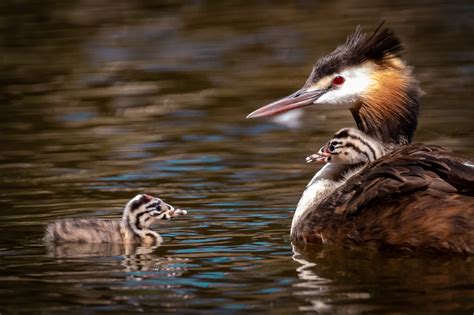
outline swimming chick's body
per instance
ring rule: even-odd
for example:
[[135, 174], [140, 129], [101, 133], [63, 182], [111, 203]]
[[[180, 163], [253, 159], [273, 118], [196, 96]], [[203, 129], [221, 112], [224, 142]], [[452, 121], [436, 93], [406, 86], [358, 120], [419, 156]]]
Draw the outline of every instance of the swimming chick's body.
[[173, 217], [187, 214], [185, 210], [176, 209], [159, 199], [149, 195], [137, 195], [126, 204], [123, 214], [122, 219], [89, 219], [77, 218], [58, 220], [47, 225], [44, 240], [48, 242], [63, 243], [113, 243], [122, 244], [141, 243], [149, 245], [155, 245], [159, 244], [163, 241], [161, 236], [156, 232], [150, 229], [150, 225], [160, 220], [169, 220]]

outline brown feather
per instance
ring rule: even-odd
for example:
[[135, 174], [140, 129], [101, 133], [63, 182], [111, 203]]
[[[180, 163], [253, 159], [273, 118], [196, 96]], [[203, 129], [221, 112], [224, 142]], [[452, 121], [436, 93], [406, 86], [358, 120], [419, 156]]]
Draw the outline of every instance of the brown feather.
[[368, 165], [357, 174], [348, 179], [345, 185], [339, 188], [303, 219], [295, 237], [310, 242], [336, 243], [344, 245], [364, 244], [379, 247], [432, 250], [439, 252], [474, 254], [474, 168], [465, 165], [466, 161], [456, 157], [450, 152], [440, 147], [418, 144], [402, 146], [397, 150]]

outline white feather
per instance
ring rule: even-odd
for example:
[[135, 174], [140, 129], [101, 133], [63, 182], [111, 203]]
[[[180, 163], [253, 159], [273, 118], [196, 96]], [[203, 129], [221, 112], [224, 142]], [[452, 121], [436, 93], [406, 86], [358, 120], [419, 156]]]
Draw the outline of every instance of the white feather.
[[328, 174], [339, 173], [344, 166], [332, 163], [328, 163], [315, 174], [308, 184], [299, 201], [292, 220], [291, 233], [292, 235], [302, 217], [309, 211], [316, 208], [317, 204], [321, 202], [326, 196], [345, 181], [338, 182], [331, 179], [327, 179], [325, 178]]
[[360, 96], [366, 92], [369, 87], [373, 82], [372, 75], [373, 70], [372, 66], [366, 64], [361, 66], [347, 68], [339, 73], [336, 73], [335, 76], [342, 76], [345, 80], [341, 86], [335, 87], [328, 91], [315, 101], [315, 104], [339, 104], [350, 105], [355, 103], [359, 100]]

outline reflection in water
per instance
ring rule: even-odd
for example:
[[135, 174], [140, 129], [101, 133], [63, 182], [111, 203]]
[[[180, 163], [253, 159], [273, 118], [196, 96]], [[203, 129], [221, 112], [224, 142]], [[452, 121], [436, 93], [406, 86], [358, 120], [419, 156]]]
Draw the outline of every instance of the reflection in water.
[[123, 255], [127, 256], [132, 255], [143, 255], [150, 254], [160, 246], [150, 246], [138, 244], [124, 244], [102, 243], [57, 243], [47, 242], [46, 245], [48, 253], [51, 257], [62, 258], [84, 257], [103, 256], [114, 256]]
[[[312, 267], [316, 266], [316, 264], [312, 262], [305, 260], [302, 255], [298, 251], [292, 243], [293, 257], [292, 255], [293, 260], [297, 262], [300, 266], [296, 268], [297, 273], [300, 280], [304, 281], [293, 285], [298, 288], [304, 288], [304, 291], [298, 291], [294, 293], [297, 295], [310, 296], [319, 295], [321, 291], [323, 291], [326, 289], [320, 284], [325, 284], [331, 282], [330, 280], [322, 278], [317, 275], [312, 271]], [[299, 310], [304, 311], [309, 311], [313, 310], [319, 313], [330, 312], [332, 309], [332, 307], [321, 300], [315, 298], [310, 300], [312, 306], [299, 306]]]
[[[359, 314], [365, 311], [375, 310], [375, 307], [360, 305], [346, 305], [341, 308], [337, 304], [344, 300], [351, 301], [361, 301], [370, 299], [370, 294], [365, 292], [332, 292], [339, 286], [332, 280], [321, 277], [317, 274], [317, 264], [305, 259], [304, 255], [299, 252], [297, 246], [292, 244], [293, 255], [292, 258], [301, 265], [296, 269], [299, 279], [304, 281], [295, 284], [295, 288], [302, 288], [301, 292], [296, 290], [295, 295], [300, 295], [305, 297], [312, 304], [309, 306], [299, 306], [299, 310], [304, 311], [316, 311], [317, 313], [334, 314], [343, 312], [345, 314]], [[318, 254], [319, 258], [325, 259], [325, 253], [323, 249]], [[305, 249], [301, 249], [303, 253]]]
[[[190, 261], [189, 259], [177, 257], [161, 257], [157, 252], [158, 246], [149, 246], [133, 244], [66, 244], [56, 245], [47, 243], [48, 255], [54, 257], [58, 264], [67, 264], [76, 259], [81, 258], [100, 259], [95, 261], [99, 264], [101, 260], [106, 257], [113, 257], [114, 264], [109, 264], [110, 268], [117, 274], [123, 275], [123, 279], [119, 280], [125, 282], [120, 286], [120, 290], [153, 289], [151, 290], [175, 288], [175, 290], [181, 287], [174, 279], [181, 277], [187, 270], [187, 265]], [[186, 294], [181, 294], [177, 291], [173, 297], [178, 298], [179, 304], [184, 300], [190, 297]], [[64, 279], [65, 284], [71, 280]], [[169, 306], [174, 304], [170, 301]], [[67, 276], [67, 272], [63, 275]]]
[[[318, 112], [308, 107], [300, 117], [284, 116], [269, 120], [245, 120], [247, 113], [301, 86], [317, 57], [329, 52], [360, 24], [371, 30], [382, 19], [400, 35], [407, 48], [407, 59], [413, 64], [425, 94], [416, 141], [440, 144], [473, 157], [472, 57], [472, 5], [469, 1], [427, 3], [415, 1], [374, 1], [222, 2], [212, 1], [176, 2], [81, 0], [72, 2], [4, 0], [0, 17], [1, 45], [0, 126], [0, 313], [42, 312], [113, 313], [266, 313], [282, 314], [374, 310], [390, 313], [472, 311], [473, 261], [381, 256], [370, 252], [340, 251], [323, 248], [290, 248], [288, 237], [292, 213], [301, 191], [316, 170], [303, 159], [341, 127], [353, 126], [353, 120], [347, 109]], [[81, 247], [45, 248], [41, 240], [45, 223], [64, 217], [116, 218], [127, 199], [139, 192], [155, 194], [191, 212], [184, 220], [159, 225], [165, 241], [159, 248]]]
[[[319, 245], [293, 244], [293, 260], [299, 264], [296, 270], [300, 281], [294, 284], [295, 289], [294, 294], [298, 296], [303, 296], [310, 305], [299, 306], [300, 310], [328, 313], [359, 314], [372, 311], [383, 312], [389, 304], [391, 311], [408, 312], [412, 307], [412, 303], [421, 303], [424, 311], [431, 312], [449, 311], [455, 304], [466, 310], [472, 309], [474, 305], [472, 298], [472, 285], [474, 284], [473, 263], [469, 257], [400, 256], [400, 253], [380, 253], [367, 249], [350, 249], [330, 247]], [[411, 299], [404, 303], [403, 294], [409, 292]], [[355, 291], [353, 285], [357, 283], [363, 284]], [[427, 301], [436, 301], [431, 304]]]
[[[170, 267], [171, 263], [175, 263], [184, 264], [190, 261], [185, 258], [172, 258], [160, 257], [156, 252], [159, 246], [152, 246], [137, 244], [117, 244], [103, 243], [99, 244], [85, 243], [72, 243], [56, 244], [49, 242], [46, 245], [49, 256], [56, 258], [59, 263], [66, 262], [68, 258], [101, 257], [115, 257], [122, 267], [124, 267], [124, 272], [147, 271], [166, 271], [165, 277], [178, 277], [187, 269], [184, 267]], [[139, 281], [143, 276], [139, 274], [132, 274], [128, 276]]]

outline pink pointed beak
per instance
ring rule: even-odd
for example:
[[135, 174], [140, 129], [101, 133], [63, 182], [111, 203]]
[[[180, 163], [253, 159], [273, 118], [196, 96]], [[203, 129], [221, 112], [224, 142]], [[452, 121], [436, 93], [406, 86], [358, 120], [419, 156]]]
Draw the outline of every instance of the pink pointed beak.
[[271, 116], [295, 109], [307, 106], [312, 104], [322, 95], [327, 91], [325, 90], [321, 90], [305, 91], [302, 89], [290, 95], [260, 108], [249, 114], [246, 118], [253, 118]]

